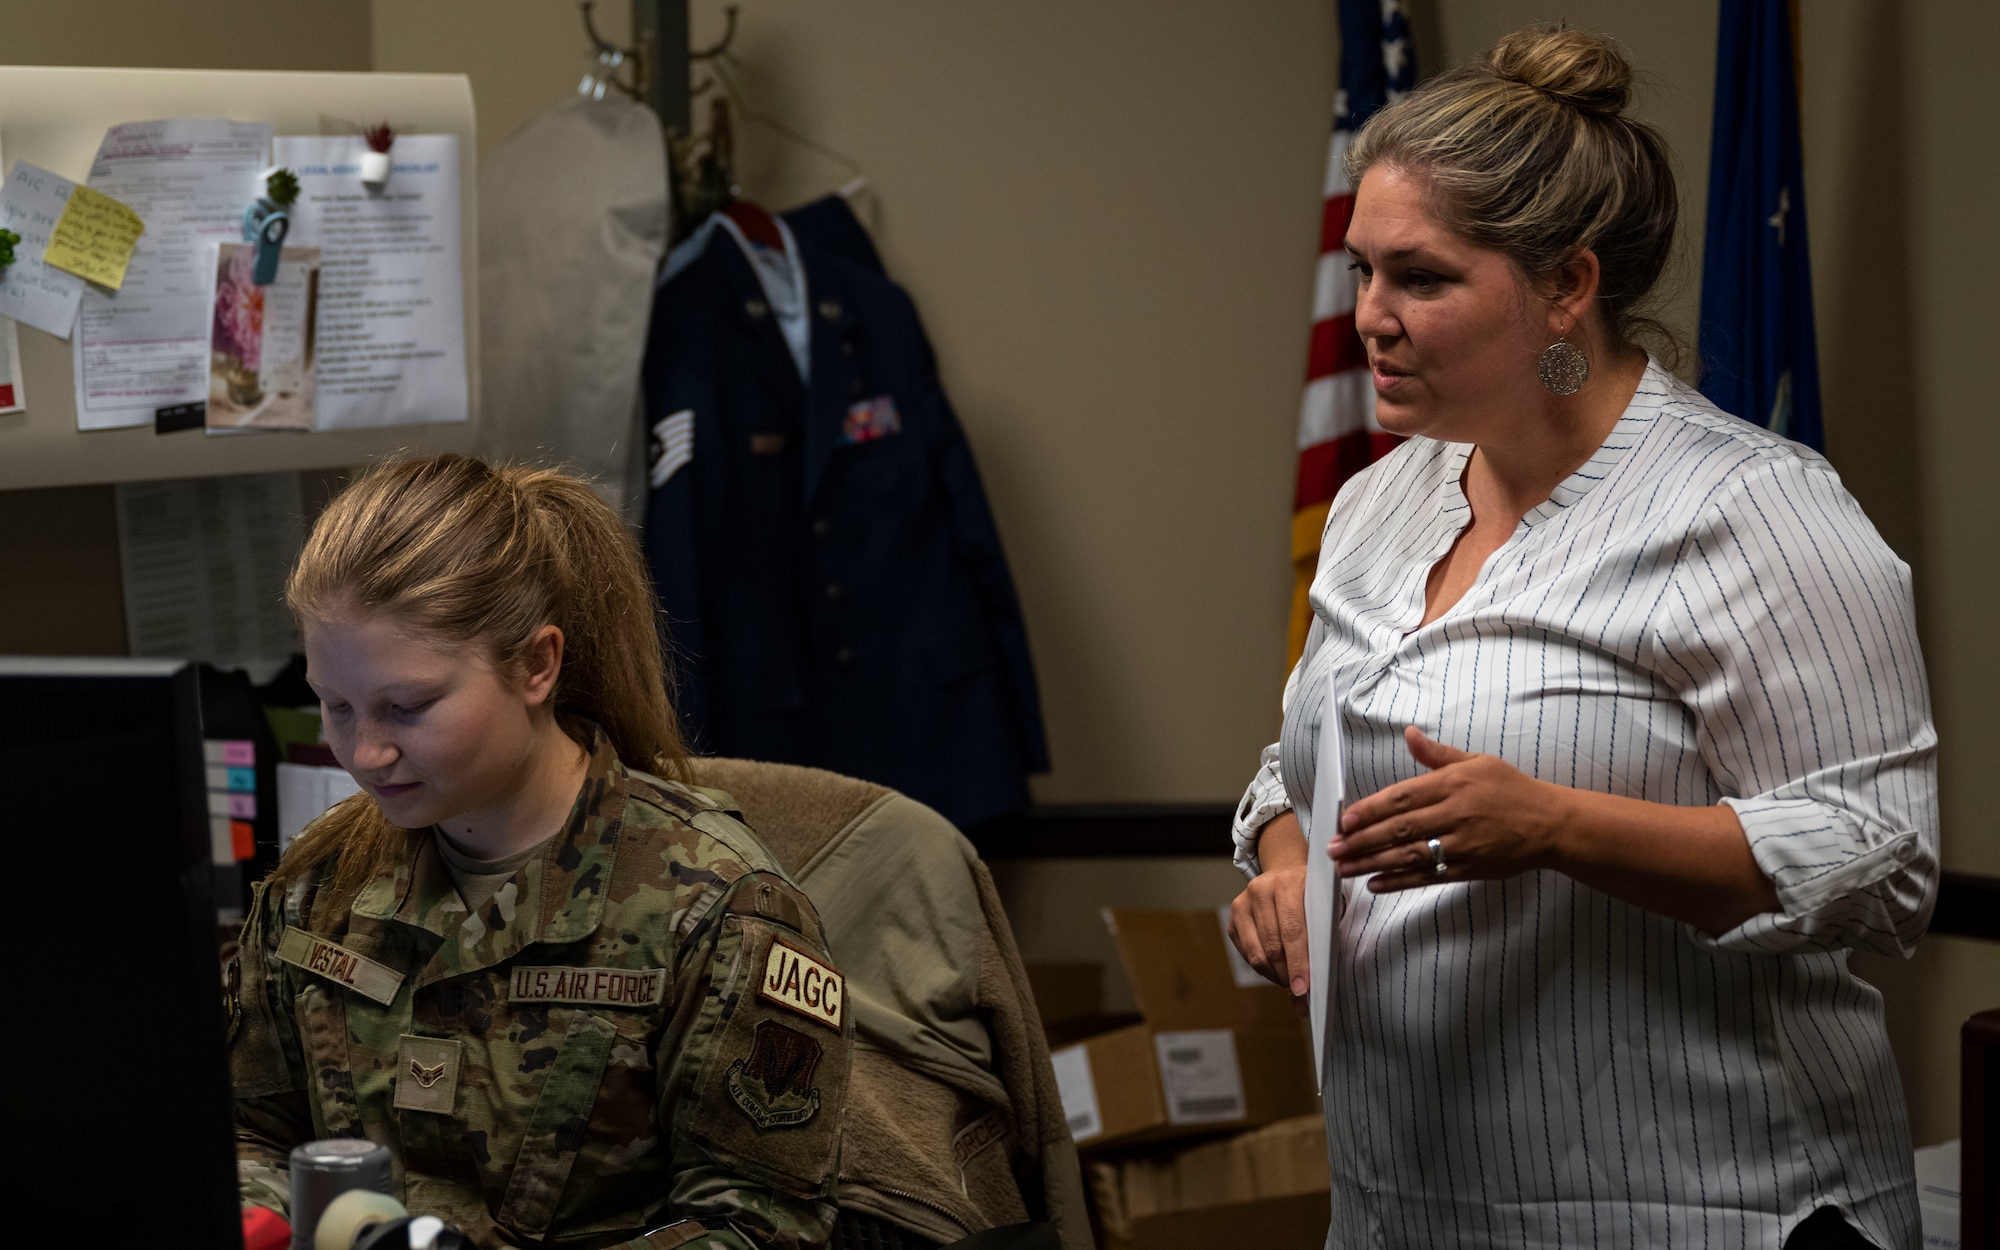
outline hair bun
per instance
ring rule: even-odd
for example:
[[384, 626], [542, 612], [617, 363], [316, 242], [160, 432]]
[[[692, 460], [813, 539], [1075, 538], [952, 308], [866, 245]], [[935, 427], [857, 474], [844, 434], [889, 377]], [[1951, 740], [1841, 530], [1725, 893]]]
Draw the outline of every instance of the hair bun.
[[1497, 77], [1526, 84], [1570, 106], [1595, 114], [1612, 117], [1620, 115], [1629, 103], [1633, 73], [1631, 67], [1610, 37], [1562, 26], [1534, 26], [1504, 36], [1485, 58], [1488, 69]]

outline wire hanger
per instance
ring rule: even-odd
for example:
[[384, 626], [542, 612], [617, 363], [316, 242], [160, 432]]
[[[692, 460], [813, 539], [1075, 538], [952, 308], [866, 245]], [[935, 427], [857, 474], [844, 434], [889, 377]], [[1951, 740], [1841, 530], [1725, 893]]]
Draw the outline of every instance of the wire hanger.
[[[735, 126], [743, 122], [756, 125], [835, 164], [849, 176], [836, 190], [843, 199], [853, 200], [869, 187], [867, 174], [853, 158], [819, 142], [750, 107], [739, 81], [746, 70], [733, 51], [739, 28], [740, 5], [725, 6], [725, 27], [721, 37], [708, 47], [689, 51], [690, 63], [706, 62], [712, 71], [690, 90], [691, 102], [709, 96], [709, 123], [705, 132], [681, 133], [676, 129], [667, 134], [674, 243], [686, 237], [713, 213], [738, 206], [732, 216], [751, 227], [745, 232], [782, 248], [782, 240], [774, 222], [765, 230], [766, 211], [743, 200], [737, 180]], [[623, 52], [599, 38], [589, 22], [590, 0], [583, 0], [586, 26], [599, 49], [600, 63], [607, 52]]]
[[724, 9], [727, 23], [723, 37], [713, 46], [690, 55], [691, 61], [710, 61], [714, 76], [693, 88], [692, 93], [697, 98], [718, 85], [741, 121], [759, 126], [790, 142], [833, 162], [850, 176], [836, 191], [844, 199], [852, 199], [868, 187], [867, 172], [850, 156], [819, 142], [752, 108], [738, 81], [745, 71], [743, 64], [731, 51], [736, 32], [739, 6], [731, 4]]
[[[643, 36], [638, 44], [631, 48], [624, 48], [604, 38], [595, 27], [593, 15], [594, 0], [580, 0], [581, 15], [586, 34], [594, 48], [597, 64], [579, 83], [578, 94], [594, 100], [602, 100], [608, 88], [615, 89], [635, 101], [643, 101], [650, 39]], [[629, 61], [632, 79], [629, 83], [620, 78], [619, 72]]]

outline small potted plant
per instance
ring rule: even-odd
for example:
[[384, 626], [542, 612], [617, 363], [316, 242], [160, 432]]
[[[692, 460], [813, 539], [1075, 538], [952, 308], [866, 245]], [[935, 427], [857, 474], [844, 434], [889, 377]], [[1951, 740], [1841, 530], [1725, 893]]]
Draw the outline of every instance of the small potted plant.
[[391, 150], [395, 136], [391, 126], [386, 121], [365, 131], [364, 138], [368, 148], [360, 157], [360, 180], [371, 190], [379, 190], [385, 186], [391, 172]]
[[14, 246], [21, 241], [21, 237], [16, 233], [4, 228], [0, 228], [0, 270], [3, 270], [14, 262], [15, 258]]

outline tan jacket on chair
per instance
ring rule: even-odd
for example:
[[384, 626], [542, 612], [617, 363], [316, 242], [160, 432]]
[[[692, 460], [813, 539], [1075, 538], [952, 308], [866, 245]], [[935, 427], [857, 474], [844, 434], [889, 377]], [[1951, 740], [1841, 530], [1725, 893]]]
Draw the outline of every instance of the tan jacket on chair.
[[1036, 1218], [1058, 1225], [1065, 1250], [1093, 1247], [1076, 1156], [1025, 971], [990, 875], [969, 842], [937, 812], [888, 788], [816, 769], [723, 759], [694, 760], [697, 784], [725, 794], [818, 909], [833, 956], [846, 974], [857, 1039], [843, 1141], [839, 1202], [946, 1244], [985, 1228]]

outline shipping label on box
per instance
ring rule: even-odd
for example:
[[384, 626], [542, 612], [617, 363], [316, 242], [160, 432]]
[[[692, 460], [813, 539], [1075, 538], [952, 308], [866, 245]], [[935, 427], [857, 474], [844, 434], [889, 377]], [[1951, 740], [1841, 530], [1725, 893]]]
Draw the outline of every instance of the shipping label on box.
[[1081, 1142], [1103, 1133], [1103, 1122], [1086, 1048], [1080, 1044], [1052, 1052], [1051, 1058], [1064, 1115], [1074, 1141]]
[[1233, 1031], [1223, 1029], [1161, 1032], [1154, 1038], [1169, 1122], [1176, 1125], [1224, 1123], [1245, 1119], [1247, 1106]]

